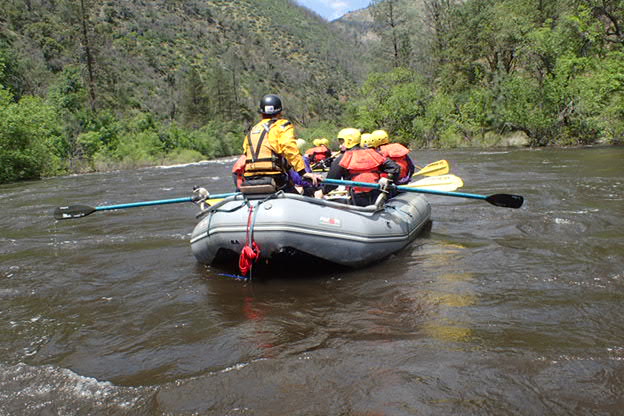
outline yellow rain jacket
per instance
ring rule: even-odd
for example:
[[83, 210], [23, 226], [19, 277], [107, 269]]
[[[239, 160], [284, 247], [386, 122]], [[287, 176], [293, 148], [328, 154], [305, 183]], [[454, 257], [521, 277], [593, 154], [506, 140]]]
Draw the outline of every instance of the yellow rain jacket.
[[243, 144], [244, 153], [246, 157], [244, 176], [269, 175], [287, 173], [290, 167], [294, 168], [297, 172], [305, 171], [305, 164], [303, 158], [298, 149], [292, 123], [284, 119], [277, 119], [265, 118], [253, 127], [247, 135]]

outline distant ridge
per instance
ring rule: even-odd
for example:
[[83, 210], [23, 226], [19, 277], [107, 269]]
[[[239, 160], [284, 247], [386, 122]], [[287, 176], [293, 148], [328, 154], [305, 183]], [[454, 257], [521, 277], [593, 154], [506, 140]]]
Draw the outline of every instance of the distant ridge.
[[373, 18], [370, 12], [369, 8], [361, 8], [347, 13], [341, 17], [332, 21], [331, 24], [345, 33], [348, 37], [350, 39], [358, 43], [365, 44], [378, 40], [378, 37], [373, 30], [374, 26]]
[[[95, 108], [110, 108], [119, 113], [136, 108], [165, 118], [178, 119], [184, 116], [185, 92], [202, 87], [211, 101], [207, 105], [226, 118], [255, 118], [255, 107], [258, 97], [268, 91], [280, 93], [286, 98], [292, 117], [301, 120], [334, 116], [341, 98], [350, 95], [366, 74], [359, 61], [363, 53], [359, 42], [316, 14], [290, 0], [198, 0], [190, 2], [171, 0], [113, 0], [105, 2], [86, 1], [87, 8], [81, 11], [79, 4], [64, 0], [36, 3], [25, 0], [15, 0], [8, 4], [0, 28], [0, 41], [9, 44], [18, 62], [29, 63], [21, 70], [23, 94], [44, 95], [51, 86], [61, 82], [65, 69], [78, 67], [85, 83], [90, 83]], [[81, 22], [86, 23], [89, 59], [85, 55], [85, 42]]]

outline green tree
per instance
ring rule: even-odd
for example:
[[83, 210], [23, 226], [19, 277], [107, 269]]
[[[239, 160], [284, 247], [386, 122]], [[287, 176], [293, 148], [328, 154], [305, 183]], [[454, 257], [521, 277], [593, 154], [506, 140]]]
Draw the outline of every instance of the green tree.
[[191, 127], [198, 128], [207, 122], [211, 116], [210, 99], [205, 87], [205, 83], [200, 76], [199, 72], [194, 68], [190, 68], [184, 80], [184, 91], [182, 96], [181, 109], [184, 125]]
[[0, 91], [0, 182], [8, 182], [27, 179], [33, 179], [62, 172], [63, 166], [59, 149], [63, 148], [63, 139], [58, 127], [60, 123], [54, 108], [46, 104], [42, 99], [30, 96], [24, 96], [17, 102], [13, 102], [12, 95], [3, 87]]
[[9, 90], [16, 99], [19, 99], [24, 92], [24, 82], [18, 63], [18, 59], [13, 49], [9, 43], [0, 37], [0, 89], [3, 86]]
[[374, 22], [374, 29], [381, 40], [380, 54], [386, 58], [392, 68], [404, 67], [408, 67], [410, 63], [412, 54], [412, 48], [409, 33], [409, 28], [407, 23], [405, 9], [400, 0], [373, 0], [369, 6]]
[[427, 103], [430, 98], [430, 92], [422, 78], [413, 71], [405, 68], [399, 68], [387, 73], [377, 73], [371, 74], [361, 90], [362, 100], [356, 103], [356, 119], [357, 127], [370, 131], [381, 128], [385, 129], [399, 140], [406, 143], [418, 141], [417, 133], [414, 129], [413, 120], [424, 115]]

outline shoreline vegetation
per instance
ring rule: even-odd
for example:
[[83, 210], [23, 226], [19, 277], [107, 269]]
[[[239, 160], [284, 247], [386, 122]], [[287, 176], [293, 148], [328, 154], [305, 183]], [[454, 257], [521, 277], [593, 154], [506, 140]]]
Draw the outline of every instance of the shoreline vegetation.
[[562, 146], [624, 143], [624, 6], [622, 0], [466, 0], [458, 3], [440, 0], [373, 0], [364, 13], [369, 17], [347, 31], [286, 0], [248, 0], [244, 2], [198, 1], [185, 8], [174, 3], [101, 1], [97, 0], [38, 2], [15, 0], [4, 4], [0, 21], [0, 183], [84, 172], [118, 170], [166, 164], [186, 163], [240, 154], [246, 130], [255, 121], [257, 101], [264, 93], [278, 93], [284, 98], [286, 118], [294, 122], [297, 134], [311, 145], [312, 139], [322, 137], [332, 140], [342, 127], [355, 127], [365, 131], [386, 129], [391, 138], [415, 149], [509, 146]]
[[[138, 113], [131, 119], [120, 121], [108, 112], [101, 112], [90, 122], [101, 125], [99, 129], [83, 132], [76, 137], [68, 138], [58, 111], [43, 98], [24, 96], [19, 102], [12, 101], [7, 89], [0, 89], [0, 142], [3, 146], [0, 150], [0, 184], [48, 177], [97, 172], [121, 171], [141, 168], [205, 162], [240, 155], [246, 128], [239, 123], [230, 121], [211, 122], [198, 129], [185, 128], [174, 122], [167, 124], [157, 121], [150, 113]], [[487, 132], [469, 138], [458, 135], [443, 136], [432, 142], [426, 143], [421, 140], [410, 140], [404, 137], [397, 138], [411, 149], [501, 148], [601, 145], [620, 145], [623, 141], [612, 139], [575, 140], [561, 141], [533, 139], [525, 131], [517, 130], [506, 133]], [[328, 137], [335, 148], [338, 144], [333, 142], [335, 135], [342, 127], [326, 121], [313, 126], [297, 128], [298, 136], [306, 140], [303, 150], [312, 147], [312, 139], [320, 137]], [[342, 125], [358, 125], [347, 121]]]

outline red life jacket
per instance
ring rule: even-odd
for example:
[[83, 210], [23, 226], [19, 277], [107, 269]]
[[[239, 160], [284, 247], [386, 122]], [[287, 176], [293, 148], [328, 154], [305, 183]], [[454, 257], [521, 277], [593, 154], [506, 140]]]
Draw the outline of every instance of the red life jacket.
[[240, 189], [241, 183], [242, 185], [243, 175], [245, 170], [246, 160], [246, 155], [244, 154], [239, 157], [239, 158], [235, 163], [233, 166], [232, 171], [233, 174], [236, 175], [236, 184], [238, 189]]
[[[386, 160], [386, 158], [373, 149], [358, 149], [346, 151], [341, 160], [340, 165], [349, 171], [350, 180], [362, 182], [377, 183], [380, 178], [380, 168]], [[354, 187], [353, 189], [356, 193], [373, 191], [373, 188]]]
[[331, 156], [331, 150], [324, 145], [315, 147], [311, 148], [306, 151], [305, 154], [308, 155], [311, 163], [317, 163]]
[[[399, 143], [390, 143], [385, 145], [380, 146], [378, 150], [384, 156], [391, 159], [397, 163], [401, 167], [400, 174], [400, 179], [406, 178], [409, 168], [408, 155], [410, 151], [406, 147]], [[384, 174], [383, 176], [388, 176]]]

